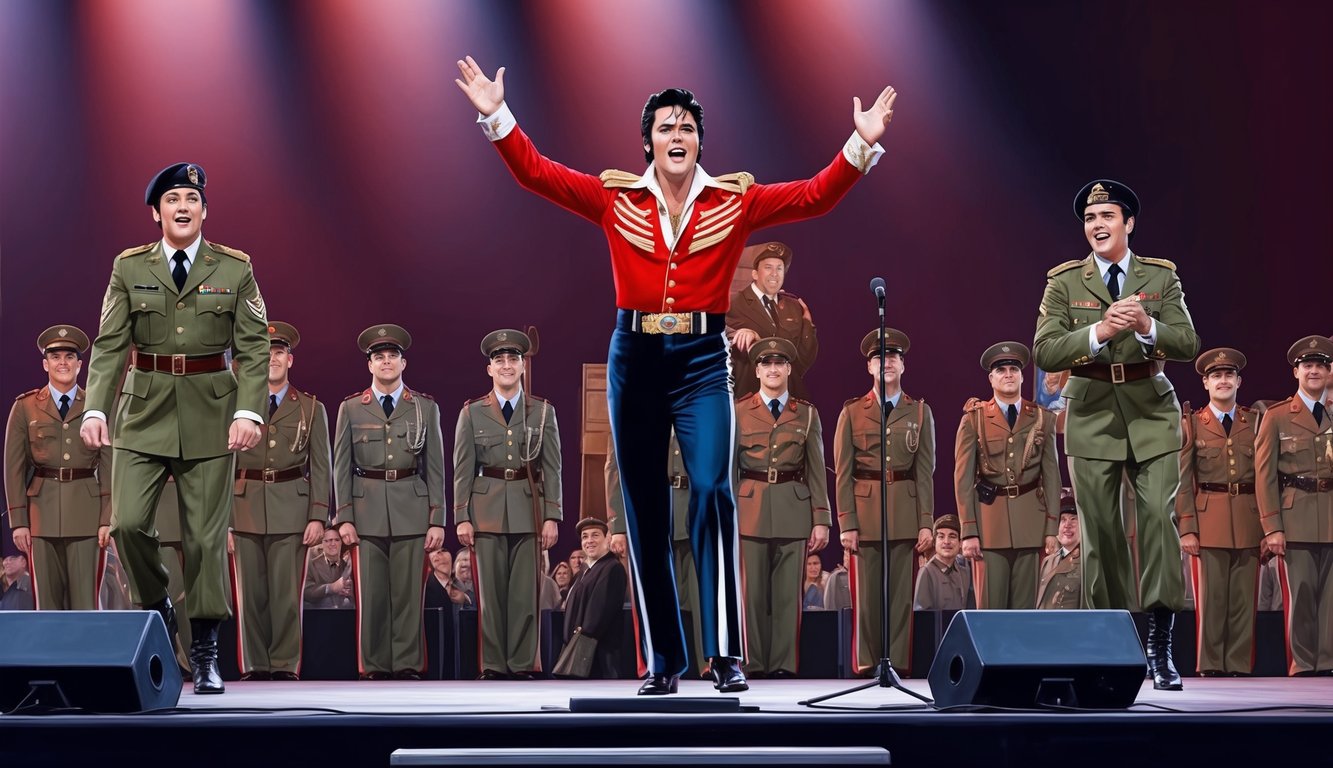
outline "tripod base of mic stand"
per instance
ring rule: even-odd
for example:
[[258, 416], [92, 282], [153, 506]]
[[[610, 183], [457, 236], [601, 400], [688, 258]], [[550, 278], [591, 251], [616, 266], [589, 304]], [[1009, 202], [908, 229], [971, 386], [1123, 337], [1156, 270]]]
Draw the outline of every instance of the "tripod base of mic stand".
[[887, 657], [879, 659], [874, 680], [848, 689], [816, 697], [797, 703], [802, 706], [810, 706], [839, 697], [871, 688], [892, 688], [917, 699], [926, 704], [933, 704], [932, 699], [905, 687]]

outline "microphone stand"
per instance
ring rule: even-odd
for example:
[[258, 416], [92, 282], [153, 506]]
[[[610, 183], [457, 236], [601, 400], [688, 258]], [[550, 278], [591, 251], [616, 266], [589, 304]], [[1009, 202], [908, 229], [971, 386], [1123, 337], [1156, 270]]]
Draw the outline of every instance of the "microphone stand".
[[879, 457], [880, 477], [880, 542], [882, 557], [881, 606], [882, 616], [881, 631], [882, 655], [877, 663], [875, 677], [873, 681], [847, 689], [798, 702], [799, 705], [812, 706], [824, 701], [874, 687], [896, 689], [927, 704], [933, 703], [930, 698], [907, 688], [903, 685], [890, 660], [890, 615], [891, 597], [889, 589], [891, 555], [888, 538], [889, 523], [887, 498], [888, 484], [887, 479], [890, 469], [886, 460], [887, 440], [887, 425], [884, 363], [886, 351], [885, 344], [886, 327], [885, 304], [885, 284], [883, 278], [875, 277], [870, 285], [877, 300], [879, 320], [878, 351], [880, 362], [877, 381], [880, 427]]

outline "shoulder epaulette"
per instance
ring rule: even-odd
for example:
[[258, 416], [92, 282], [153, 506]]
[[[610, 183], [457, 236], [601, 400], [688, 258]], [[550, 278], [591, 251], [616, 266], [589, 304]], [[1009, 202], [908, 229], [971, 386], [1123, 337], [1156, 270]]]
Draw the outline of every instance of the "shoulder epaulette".
[[435, 401], [434, 395], [417, 390], [410, 390], [411, 394], [415, 397], [421, 397], [431, 401]]
[[251, 260], [249, 255], [242, 251], [225, 246], [217, 243], [209, 242], [207, 245], [218, 252], [244, 262], [248, 262]]
[[314, 394], [302, 390], [298, 390], [299, 393], [313, 400], [319, 399]]
[[722, 175], [714, 178], [720, 188], [744, 195], [750, 186], [754, 184], [755, 180], [753, 174], [744, 171], [740, 172]]
[[473, 398], [465, 401], [464, 406], [467, 406], [487, 399], [490, 395], [484, 395], [479, 397]]
[[966, 402], [963, 409], [964, 413], [969, 413], [983, 407], [986, 401], [980, 399], [975, 397], [972, 397]]
[[1067, 261], [1049, 270], [1047, 274], [1048, 278], [1052, 277], [1080, 266], [1084, 261], [1080, 259]]
[[42, 389], [39, 387], [23, 393], [19, 394], [15, 399], [17, 401], [36, 394]]
[[1250, 413], [1255, 412], [1251, 408], [1238, 404], [1237, 405], [1238, 411], [1246, 413]]
[[797, 301], [801, 301], [799, 296], [789, 291], [785, 290], [779, 290], [779, 297], [784, 297], [792, 299]]
[[861, 401], [865, 396], [860, 396], [849, 399], [844, 402], [844, 408], [853, 404]]
[[151, 250], [157, 243], [157, 241], [123, 250], [117, 257], [117, 259], [121, 259]]
[[365, 391], [359, 391], [351, 394], [345, 397], [344, 400], [358, 399], [362, 397]]
[[789, 398], [789, 401], [801, 404], [814, 409], [814, 405], [812, 402], [799, 398], [793, 396]]
[[609, 169], [602, 172], [599, 176], [604, 188], [629, 188], [642, 179], [641, 175], [637, 175], [629, 172], [613, 169]]
[[1138, 256], [1138, 260], [1142, 263], [1166, 268], [1172, 271], [1176, 271], [1177, 268], [1175, 263], [1169, 260], [1165, 259], [1149, 258]]
[[1190, 401], [1182, 401], [1181, 404], [1181, 410], [1183, 415], [1186, 415], [1197, 412], [1202, 410], [1202, 408], [1198, 409], [1193, 409]]
[[530, 394], [525, 392], [524, 396], [529, 399], [529, 401], [537, 403], [545, 403], [549, 402], [546, 398], [536, 395]]

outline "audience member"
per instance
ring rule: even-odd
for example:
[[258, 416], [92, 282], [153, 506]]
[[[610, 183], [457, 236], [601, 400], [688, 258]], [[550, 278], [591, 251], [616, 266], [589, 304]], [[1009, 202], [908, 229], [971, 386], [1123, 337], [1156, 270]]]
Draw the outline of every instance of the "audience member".
[[840, 610], [851, 607], [851, 596], [849, 571], [852, 553], [844, 548], [842, 560], [826, 578], [823, 600], [823, 607], [828, 610]]
[[476, 593], [471, 571], [471, 550], [465, 547], [459, 549], [454, 556], [454, 575], [466, 599], [461, 604], [464, 608], [475, 609], [476, 605]]
[[443, 547], [430, 553], [429, 558], [431, 572], [426, 581], [424, 596], [424, 608], [448, 608], [454, 605], [469, 605], [470, 600], [455, 576], [453, 554]]
[[568, 562], [560, 562], [555, 566], [550, 575], [557, 586], [562, 606], [565, 602], [572, 583], [572, 572]]
[[1037, 596], [1037, 609], [1077, 609], [1081, 607], [1082, 591], [1082, 577], [1079, 521], [1077, 508], [1071, 490], [1066, 488], [1061, 491], [1059, 520], [1057, 532], [1058, 550], [1044, 560], [1041, 567]]
[[824, 596], [829, 575], [822, 570], [822, 560], [819, 554], [811, 553], [806, 556], [805, 563], [805, 571], [802, 590], [802, 610], [818, 610], [825, 608]]
[[610, 679], [618, 677], [618, 671], [623, 630], [623, 597], [628, 576], [618, 558], [610, 553], [607, 523], [597, 518], [583, 518], [576, 527], [586, 559], [584, 574], [570, 589], [565, 620], [565, 639], [567, 643], [576, 631], [597, 641], [590, 677], [596, 679]]
[[343, 542], [337, 530], [332, 528], [325, 531], [321, 551], [307, 566], [307, 576], [303, 593], [306, 608], [350, 609], [354, 606], [353, 597], [354, 593], [351, 575], [351, 561], [342, 551]]
[[34, 600], [31, 589], [31, 577], [28, 571], [28, 563], [26, 555], [21, 552], [6, 555], [3, 559], [3, 570], [0, 576], [0, 610], [34, 610]]
[[975, 607], [975, 603], [969, 569], [959, 568], [958, 557], [961, 547], [959, 518], [953, 514], [945, 514], [937, 520], [934, 527], [934, 547], [935, 553], [918, 574], [914, 600], [914, 610], [961, 610]]

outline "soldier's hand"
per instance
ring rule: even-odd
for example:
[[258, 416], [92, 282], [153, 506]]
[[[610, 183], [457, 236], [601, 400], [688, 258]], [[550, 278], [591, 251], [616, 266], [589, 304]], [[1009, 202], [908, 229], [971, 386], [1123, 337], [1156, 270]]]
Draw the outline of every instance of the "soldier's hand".
[[111, 444], [107, 423], [104, 419], [96, 418], [85, 418], [80, 427], [80, 436], [87, 448], [92, 451]]
[[733, 345], [741, 352], [747, 352], [752, 345], [759, 340], [759, 336], [757, 332], [751, 329], [745, 328], [737, 330], [733, 338]]
[[309, 547], [320, 543], [323, 537], [325, 530], [325, 524], [319, 520], [313, 520], [308, 522], [303, 535], [303, 545]]
[[359, 544], [359, 537], [354, 524], [350, 522], [344, 522], [337, 529], [345, 547], [352, 547]]
[[543, 525], [541, 536], [541, 544], [543, 550], [548, 550], [554, 547], [558, 540], [558, 523], [554, 520], [546, 520]]
[[31, 539], [30, 530], [28, 527], [14, 528], [12, 534], [13, 541], [16, 547], [28, 557], [31, 564]]
[[961, 550], [962, 556], [973, 561], [978, 561], [982, 559], [982, 550], [979, 537], [970, 537], [962, 541]]
[[1143, 308], [1137, 295], [1117, 301], [1116, 305], [1120, 313], [1127, 321], [1131, 329], [1140, 334], [1146, 334], [1151, 330], [1152, 324], [1151, 318]]
[[840, 533], [840, 543], [844, 549], [850, 552], [857, 552], [859, 549], [859, 530], [845, 530]]
[[459, 541], [462, 546], [470, 548], [474, 546], [474, 528], [471, 522], [462, 522], [457, 525], [456, 532]]
[[1198, 557], [1200, 548], [1198, 535], [1192, 533], [1188, 533], [1180, 536], [1180, 546], [1183, 552], [1189, 555]]
[[919, 553], [925, 555], [933, 552], [934, 546], [934, 536], [931, 528], [923, 528], [919, 530], [918, 541], [915, 550]]
[[829, 537], [829, 526], [825, 525], [815, 525], [812, 529], [807, 546], [807, 553], [815, 553], [821, 551], [827, 546]]
[[104, 549], [110, 544], [110, 526], [105, 525], [103, 526], [99, 526], [97, 535], [99, 547]]
[[1286, 544], [1284, 531], [1277, 531], [1265, 537], [1263, 541], [1263, 548], [1274, 556], [1279, 556], [1284, 557]]
[[258, 424], [248, 419], [238, 418], [233, 421], [230, 427], [228, 439], [228, 450], [238, 450], [245, 451], [256, 446], [262, 437], [262, 430]]
[[892, 86], [887, 86], [864, 112], [859, 97], [854, 97], [853, 104], [854, 109], [853, 114], [855, 129], [862, 139], [868, 144], [873, 146], [882, 136], [893, 117], [893, 109], [897, 94]]
[[1059, 548], [1059, 543], [1057, 537], [1053, 536], [1046, 536], [1044, 539], [1044, 553], [1048, 556], [1057, 552]]
[[428, 553], [439, 549], [443, 546], [445, 535], [443, 526], [430, 526], [425, 537], [425, 549]]
[[464, 60], [456, 61], [461, 77], [454, 80], [480, 114], [490, 116], [497, 110], [504, 101], [504, 89], [503, 80], [505, 68], [501, 67], [497, 70], [494, 82], [486, 77], [479, 66], [471, 56], [466, 56]]
[[618, 534], [611, 535], [610, 547], [611, 551], [619, 557], [625, 556], [628, 551], [628, 543], [627, 534]]
[[229, 530], [227, 534], [227, 545], [226, 550], [228, 555], [235, 555], [235, 541], [233, 532]]

